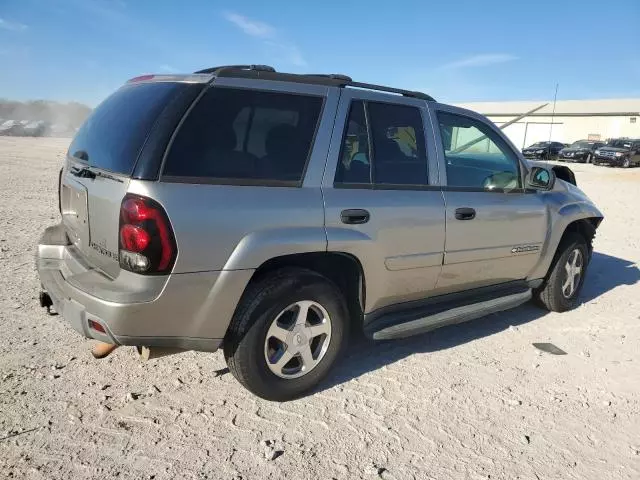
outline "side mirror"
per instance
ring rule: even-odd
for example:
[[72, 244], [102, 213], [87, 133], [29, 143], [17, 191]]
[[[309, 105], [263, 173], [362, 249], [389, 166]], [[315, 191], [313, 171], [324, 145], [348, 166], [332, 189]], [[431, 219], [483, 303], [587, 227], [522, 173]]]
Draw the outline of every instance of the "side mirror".
[[542, 167], [537, 166], [533, 166], [530, 171], [527, 180], [528, 185], [533, 188], [543, 190], [551, 190], [555, 183], [555, 175], [552, 170]]

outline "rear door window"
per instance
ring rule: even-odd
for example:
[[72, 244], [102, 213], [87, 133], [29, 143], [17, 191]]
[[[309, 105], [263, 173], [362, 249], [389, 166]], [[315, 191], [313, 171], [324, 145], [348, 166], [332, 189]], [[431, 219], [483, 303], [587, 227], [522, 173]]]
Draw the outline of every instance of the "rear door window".
[[425, 147], [423, 124], [419, 109], [411, 106], [372, 102], [368, 102], [367, 106], [371, 125], [371, 133], [374, 155], [374, 183], [381, 185], [424, 185], [428, 184], [427, 175], [427, 161]]
[[69, 148], [69, 155], [86, 162], [91, 166], [130, 176], [134, 168], [138, 155], [158, 116], [178, 91], [186, 86], [179, 83], [162, 82], [126, 85], [111, 95], [93, 111], [78, 131]]
[[[428, 184], [427, 174], [428, 172], [423, 125], [420, 110], [411, 106], [356, 100], [351, 103], [347, 124], [343, 138], [340, 161], [337, 167], [334, 183], [343, 187], [347, 185], [379, 185], [385, 188], [404, 188], [408, 186], [423, 186]], [[373, 164], [373, 176], [371, 170]]]
[[369, 139], [366, 119], [363, 101], [355, 101], [351, 103], [347, 123], [343, 137], [339, 163], [338, 163], [334, 181], [336, 184], [371, 185], [371, 167], [369, 151]]
[[322, 97], [222, 87], [212, 87], [193, 109], [178, 132], [166, 160], [163, 175], [164, 180], [193, 181], [210, 178], [214, 183], [265, 184], [272, 182], [299, 183], [302, 179], [313, 142], [322, 106]]

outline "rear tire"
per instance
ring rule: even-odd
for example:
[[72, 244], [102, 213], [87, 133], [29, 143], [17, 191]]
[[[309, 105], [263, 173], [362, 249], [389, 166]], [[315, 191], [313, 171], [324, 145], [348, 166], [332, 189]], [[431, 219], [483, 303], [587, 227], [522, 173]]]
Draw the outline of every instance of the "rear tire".
[[[313, 271], [296, 268], [287, 268], [275, 272], [249, 286], [236, 310], [224, 341], [224, 355], [230, 371], [239, 382], [254, 394], [267, 400], [284, 401], [295, 399], [312, 390], [328, 373], [346, 344], [349, 330], [347, 308], [343, 297], [335, 284]], [[311, 329], [326, 326], [326, 333], [314, 335], [317, 330]]]
[[563, 312], [575, 308], [584, 280], [590, 257], [588, 248], [584, 237], [576, 233], [570, 233], [563, 240], [558, 248], [549, 276], [543, 285], [533, 293], [538, 304], [550, 311], [557, 312]]
[[625, 168], [629, 168], [631, 164], [629, 157], [625, 157], [623, 160], [622, 167]]
[[588, 154], [587, 155], [585, 161], [586, 164], [588, 164], [592, 163], [592, 154], [590, 153]]

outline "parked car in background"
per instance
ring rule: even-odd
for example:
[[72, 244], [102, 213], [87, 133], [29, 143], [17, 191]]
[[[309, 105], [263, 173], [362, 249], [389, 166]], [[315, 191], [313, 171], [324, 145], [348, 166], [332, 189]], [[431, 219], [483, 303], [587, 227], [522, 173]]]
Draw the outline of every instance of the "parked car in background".
[[558, 155], [558, 160], [570, 162], [591, 163], [593, 159], [595, 150], [606, 144], [603, 142], [598, 142], [590, 140], [580, 140], [561, 150]]
[[23, 129], [23, 136], [39, 137], [44, 136], [47, 130], [47, 123], [41, 120], [33, 121], [26, 124]]
[[13, 120], [5, 120], [0, 126], [0, 135], [7, 136], [14, 135], [22, 129], [21, 125], [19, 121]]
[[612, 166], [620, 166], [626, 168], [640, 165], [640, 139], [635, 139], [621, 138], [619, 139], [611, 139], [603, 146], [594, 151], [594, 163]]
[[44, 136], [48, 130], [48, 123], [42, 120], [31, 121], [29, 120], [6, 120], [0, 124], [0, 136], [26, 136], [37, 137]]
[[522, 150], [523, 155], [527, 158], [533, 158], [546, 160], [554, 158], [558, 156], [558, 154], [565, 146], [563, 143], [551, 141], [544, 141], [542, 142], [538, 142]]

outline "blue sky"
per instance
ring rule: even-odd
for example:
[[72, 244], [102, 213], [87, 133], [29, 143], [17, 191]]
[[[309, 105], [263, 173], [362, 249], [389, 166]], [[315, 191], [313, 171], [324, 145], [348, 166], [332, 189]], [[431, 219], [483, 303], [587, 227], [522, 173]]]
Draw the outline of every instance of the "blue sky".
[[139, 74], [153, 72], [187, 72], [209, 66], [238, 63], [265, 63], [281, 71], [300, 72], [345, 73], [358, 80], [426, 91], [441, 101], [524, 100], [550, 99], [556, 82], [560, 83], [558, 99], [640, 97], [640, 0], [611, 0], [607, 2], [587, 0], [477, 0], [429, 1], [327, 0], [319, 2], [294, 1], [134, 0], [0, 0], [0, 97], [24, 100], [42, 98], [61, 100], [77, 100], [94, 105], [129, 78]]

